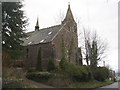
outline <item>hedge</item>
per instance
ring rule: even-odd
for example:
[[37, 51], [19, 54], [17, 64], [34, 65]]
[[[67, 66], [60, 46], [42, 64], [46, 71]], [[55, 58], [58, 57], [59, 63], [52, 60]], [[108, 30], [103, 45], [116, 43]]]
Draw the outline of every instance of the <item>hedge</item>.
[[92, 79], [92, 74], [90, 68], [87, 66], [77, 66], [72, 64], [68, 64], [67, 66], [66, 64], [66, 69], [65, 70], [66, 74], [67, 74], [72, 77], [73, 80], [81, 82], [82, 81], [88, 81]]
[[40, 82], [41, 81], [48, 80], [52, 75], [50, 73], [46, 73], [34, 72], [30, 72], [32, 73], [27, 73], [26, 77], [29, 79]]

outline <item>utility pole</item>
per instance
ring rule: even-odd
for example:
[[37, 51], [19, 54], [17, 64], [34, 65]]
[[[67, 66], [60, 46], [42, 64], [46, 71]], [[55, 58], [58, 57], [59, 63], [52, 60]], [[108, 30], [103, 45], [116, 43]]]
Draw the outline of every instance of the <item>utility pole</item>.
[[[2, 90], [2, 43], [0, 43], [0, 89]], [[2, 42], [2, 2], [0, 0], [0, 42]]]

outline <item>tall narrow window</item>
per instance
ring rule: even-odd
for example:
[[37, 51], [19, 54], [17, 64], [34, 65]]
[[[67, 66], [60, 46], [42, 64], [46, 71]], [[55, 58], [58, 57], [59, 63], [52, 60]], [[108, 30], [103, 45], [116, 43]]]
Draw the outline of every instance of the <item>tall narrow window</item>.
[[70, 31], [70, 26], [68, 26], [68, 31]]
[[28, 54], [29, 50], [27, 47], [26, 52], [27, 53], [26, 56], [28, 59]]

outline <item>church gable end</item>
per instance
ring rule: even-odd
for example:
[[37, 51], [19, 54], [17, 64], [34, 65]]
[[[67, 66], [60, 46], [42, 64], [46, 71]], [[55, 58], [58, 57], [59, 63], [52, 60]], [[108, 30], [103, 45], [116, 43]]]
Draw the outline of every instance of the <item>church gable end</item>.
[[[71, 48], [71, 52], [70, 61], [72, 63], [76, 63], [76, 58], [77, 58], [76, 56], [78, 48], [78, 44], [77, 29], [77, 25], [75, 21], [74, 20], [71, 9], [70, 10], [70, 6], [69, 4], [68, 8], [65, 19], [64, 19], [62, 23], [63, 27], [63, 29], [62, 27], [58, 34], [54, 39], [52, 42], [53, 43], [55, 47], [56, 57], [56, 62], [58, 65], [61, 58], [61, 53], [62, 55], [61, 50], [62, 37], [64, 40], [65, 48], [66, 58], [68, 61], [69, 57], [69, 52]], [[72, 45], [72, 49], [71, 47]]]

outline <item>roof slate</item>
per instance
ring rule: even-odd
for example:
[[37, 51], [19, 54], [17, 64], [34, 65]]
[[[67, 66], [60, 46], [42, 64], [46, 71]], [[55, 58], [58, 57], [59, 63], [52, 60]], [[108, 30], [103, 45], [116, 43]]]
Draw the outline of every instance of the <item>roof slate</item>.
[[[27, 33], [28, 37], [23, 39], [24, 43], [23, 42], [23, 46], [32, 45], [42, 43], [46, 43], [52, 41], [52, 40], [57, 33], [58, 32], [59, 32], [62, 27], [62, 25], [55, 25], [57, 26], [53, 26], [48, 28], [40, 29], [38, 32], [37, 30], [32, 32]], [[51, 34], [50, 35], [50, 33], [51, 33]], [[30, 42], [31, 42], [31, 43], [30, 44]]]

